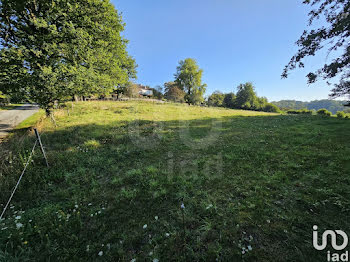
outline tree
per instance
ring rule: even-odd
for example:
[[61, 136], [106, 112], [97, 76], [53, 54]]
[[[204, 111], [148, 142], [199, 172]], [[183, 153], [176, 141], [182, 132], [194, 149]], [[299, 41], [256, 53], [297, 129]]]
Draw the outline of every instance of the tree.
[[266, 97], [257, 97], [256, 95], [256, 101], [255, 110], [258, 110], [265, 111], [265, 109], [268, 103], [268, 101]]
[[153, 97], [160, 100], [163, 99], [164, 95], [163, 94], [163, 90], [162, 86], [158, 86], [160, 85], [156, 86], [155, 88], [152, 88], [153, 92]]
[[185, 102], [185, 92], [174, 82], [168, 82], [164, 84], [164, 97], [168, 100], [175, 101], [173, 102], [178, 102], [182, 103]]
[[123, 94], [128, 97], [131, 98], [135, 98], [140, 96], [139, 93], [140, 89], [140, 85], [135, 83], [130, 83], [124, 90]]
[[328, 46], [329, 53], [336, 51], [336, 54], [342, 52], [342, 54], [337, 56], [331, 63], [325, 65], [315, 72], [310, 72], [307, 76], [309, 84], [314, 83], [320, 78], [327, 79], [331, 79], [338, 76], [340, 80], [335, 86], [330, 95], [332, 98], [344, 96], [350, 97], [350, 46], [349, 42], [350, 34], [350, 2], [342, 0], [304, 0], [304, 4], [306, 4], [317, 7], [309, 13], [309, 27], [323, 15], [328, 25], [316, 29], [306, 30], [297, 42], [299, 49], [297, 53], [293, 56], [283, 72], [282, 77], [284, 78], [288, 77], [288, 72], [298, 67], [304, 67], [303, 60], [309, 56], [313, 56], [322, 49]]
[[224, 97], [223, 103], [224, 107], [231, 108], [235, 108], [236, 104], [236, 97], [234, 93], [232, 91], [231, 93], [225, 94]]
[[196, 61], [192, 58], [188, 58], [180, 61], [175, 75], [175, 82], [186, 94], [185, 99], [187, 103], [192, 104], [198, 104], [204, 101], [203, 96], [206, 90], [206, 84], [202, 84], [202, 76], [203, 70], [199, 68]]
[[223, 106], [225, 96], [226, 95], [219, 91], [215, 91], [209, 96], [208, 101], [208, 105], [210, 106], [219, 107]]
[[0, 106], [3, 105], [5, 105], [9, 103], [9, 100], [7, 96], [3, 94], [2, 93], [0, 90]]
[[60, 0], [46, 1], [24, 0], [1, 0], [0, 8], [0, 90], [7, 94], [20, 94], [39, 104], [49, 115], [55, 102], [60, 102], [74, 95], [86, 96], [92, 94], [102, 95], [112, 92], [116, 85], [124, 85], [132, 78], [136, 77], [136, 67], [134, 59], [129, 56], [126, 50], [127, 42], [120, 34], [125, 29], [122, 19], [109, 0]]
[[236, 105], [238, 108], [245, 109], [249, 109], [258, 110], [258, 100], [252, 83], [249, 82], [245, 84], [241, 84], [237, 87], [238, 91], [236, 97]]

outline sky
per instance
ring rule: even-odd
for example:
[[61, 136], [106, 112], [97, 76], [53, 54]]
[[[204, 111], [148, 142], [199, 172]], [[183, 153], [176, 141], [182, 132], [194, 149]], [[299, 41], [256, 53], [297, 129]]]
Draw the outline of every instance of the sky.
[[250, 82], [254, 84], [258, 95], [266, 97], [271, 101], [290, 99], [305, 101], [320, 99], [327, 99], [331, 88], [324, 81], [308, 86], [306, 74], [323, 66], [327, 62], [331, 62], [324, 52], [317, 56], [305, 60], [305, 68], [292, 71], [288, 79], [281, 79], [281, 75], [285, 66], [298, 49], [295, 43], [307, 26], [310, 7], [301, 3], [301, 0], [247, 0], [243, 1], [235, 0], [111, 0], [117, 10], [122, 13], [123, 21], [127, 24], [123, 33], [125, 38], [129, 40], [128, 53], [135, 58], [138, 65], [137, 83], [154, 87], [174, 80], [174, 74], [179, 61], [188, 58], [194, 58], [203, 71], [203, 82], [208, 85], [206, 96], [217, 90], [224, 92], [235, 92], [237, 87], [241, 83]]

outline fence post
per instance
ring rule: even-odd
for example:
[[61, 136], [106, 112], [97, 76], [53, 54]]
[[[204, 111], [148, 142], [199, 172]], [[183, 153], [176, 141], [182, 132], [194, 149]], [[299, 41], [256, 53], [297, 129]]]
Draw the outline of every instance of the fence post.
[[49, 169], [49, 164], [47, 159], [45, 151], [43, 146], [41, 140], [39, 133], [36, 128], [34, 128], [35, 134], [37, 138], [37, 142], [38, 141], [42, 152], [45, 159], [46, 164]]

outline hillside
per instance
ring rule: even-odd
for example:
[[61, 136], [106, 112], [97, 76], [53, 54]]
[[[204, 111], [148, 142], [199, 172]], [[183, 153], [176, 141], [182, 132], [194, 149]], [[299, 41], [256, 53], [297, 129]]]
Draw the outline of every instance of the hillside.
[[316, 111], [322, 108], [324, 108], [330, 111], [334, 114], [338, 111], [349, 111], [350, 113], [350, 107], [344, 107], [343, 105], [347, 103], [347, 101], [330, 100], [324, 99], [326, 100], [316, 100], [308, 102], [299, 101], [293, 100], [283, 100], [276, 102], [272, 102], [270, 103], [274, 104], [282, 109], [302, 109], [306, 108], [310, 110], [316, 110]]
[[[57, 127], [47, 118], [38, 123], [51, 167], [47, 169], [38, 150], [6, 214], [6, 219], [0, 222], [0, 261], [46, 261], [50, 260], [89, 261], [158, 261], [252, 261], [323, 261], [327, 253], [316, 251], [312, 246], [312, 226], [317, 225], [323, 229], [339, 229], [350, 232], [350, 193], [349, 189], [350, 121], [343, 119], [298, 115], [294, 116], [218, 108], [207, 108], [174, 104], [162, 104], [130, 101], [126, 102], [90, 102], [68, 103], [66, 108], [55, 112]], [[8, 142], [0, 145], [0, 203], [5, 203], [23, 167], [23, 163], [35, 140], [33, 134], [18, 130]]]

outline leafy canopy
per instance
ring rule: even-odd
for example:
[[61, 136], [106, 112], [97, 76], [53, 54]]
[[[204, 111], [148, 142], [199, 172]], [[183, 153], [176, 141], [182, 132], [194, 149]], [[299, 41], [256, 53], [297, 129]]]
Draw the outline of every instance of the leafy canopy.
[[225, 94], [219, 91], [215, 91], [209, 96], [208, 101], [208, 105], [211, 106], [219, 107], [223, 106], [224, 102]]
[[175, 82], [168, 82], [164, 84], [164, 97], [168, 100], [170, 100], [176, 102], [185, 102], [185, 93], [182, 89], [182, 88], [178, 86]]
[[299, 49], [297, 53], [293, 56], [283, 72], [282, 77], [285, 78], [288, 76], [288, 72], [298, 67], [304, 67], [303, 61], [306, 57], [315, 55], [321, 49], [328, 47], [329, 53], [334, 52], [341, 53], [330, 63], [326, 64], [316, 72], [312, 72], [307, 75], [309, 84], [316, 82], [319, 78], [328, 79], [339, 77], [340, 81], [335, 86], [331, 93], [330, 97], [350, 96], [350, 71], [349, 67], [350, 63], [350, 46], [349, 42], [350, 32], [350, 2], [343, 0], [304, 0], [303, 3], [315, 7], [309, 14], [309, 26], [313, 25], [315, 21], [320, 19], [321, 17], [325, 19], [327, 26], [323, 26], [317, 29], [305, 30], [300, 38], [297, 42]]
[[37, 103], [49, 113], [55, 101], [62, 101], [74, 95], [106, 94], [112, 91], [115, 86], [125, 85], [132, 78], [136, 78], [135, 61], [128, 54], [126, 50], [127, 42], [120, 34], [124, 29], [122, 19], [109, 0], [58, 0], [46, 1], [24, 0], [19, 1], [13, 0], [1, 0], [0, 7], [0, 90], [7, 94], [20, 94]]
[[195, 59], [189, 58], [180, 61], [175, 74], [175, 83], [186, 93], [185, 100], [190, 104], [201, 104], [204, 100], [203, 96], [206, 90], [206, 84], [202, 84], [202, 76], [203, 70], [199, 68]]

